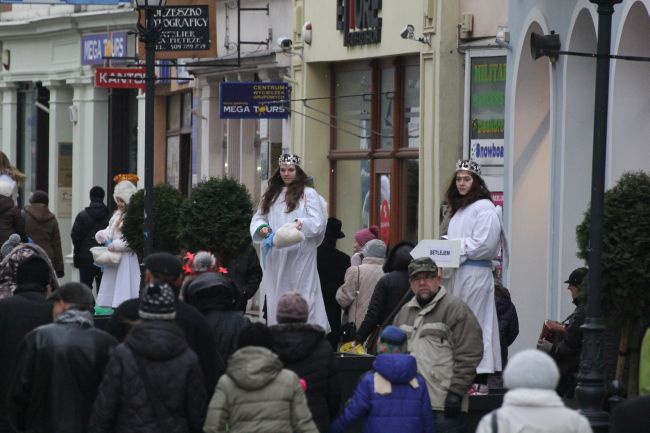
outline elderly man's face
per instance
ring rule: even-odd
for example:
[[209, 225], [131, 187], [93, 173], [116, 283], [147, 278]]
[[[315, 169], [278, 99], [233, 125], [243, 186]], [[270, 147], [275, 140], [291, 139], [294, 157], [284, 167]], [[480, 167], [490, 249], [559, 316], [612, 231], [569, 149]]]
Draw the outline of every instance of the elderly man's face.
[[419, 298], [419, 299], [428, 300], [434, 297], [437, 293], [440, 287], [441, 282], [441, 278], [437, 273], [429, 272], [420, 272], [411, 277], [410, 282], [410, 286], [415, 296]]

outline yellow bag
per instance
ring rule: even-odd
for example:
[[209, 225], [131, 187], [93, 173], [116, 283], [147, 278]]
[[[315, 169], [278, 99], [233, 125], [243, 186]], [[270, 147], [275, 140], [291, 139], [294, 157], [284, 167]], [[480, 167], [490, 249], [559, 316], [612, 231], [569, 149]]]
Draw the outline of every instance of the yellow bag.
[[339, 349], [339, 352], [356, 354], [361, 355], [365, 355], [366, 353], [362, 344], [355, 344], [355, 342], [354, 341], [350, 341], [342, 344]]

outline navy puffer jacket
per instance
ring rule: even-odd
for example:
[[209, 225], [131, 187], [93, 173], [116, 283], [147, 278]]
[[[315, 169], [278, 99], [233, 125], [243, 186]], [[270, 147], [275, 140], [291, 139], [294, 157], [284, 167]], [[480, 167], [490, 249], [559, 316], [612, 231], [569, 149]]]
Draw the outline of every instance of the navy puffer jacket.
[[[433, 414], [425, 380], [422, 376], [416, 373], [417, 369], [416, 359], [412, 355], [400, 354], [380, 354], [373, 364], [374, 370], [363, 376], [344, 412], [331, 426], [330, 433], [342, 433], [350, 426], [357, 421], [365, 419], [363, 433], [392, 433], [396, 432], [415, 433], [435, 433], [435, 428]], [[381, 396], [375, 388], [375, 384], [383, 378], [391, 383], [391, 392]], [[414, 378], [418, 386], [414, 387]]]

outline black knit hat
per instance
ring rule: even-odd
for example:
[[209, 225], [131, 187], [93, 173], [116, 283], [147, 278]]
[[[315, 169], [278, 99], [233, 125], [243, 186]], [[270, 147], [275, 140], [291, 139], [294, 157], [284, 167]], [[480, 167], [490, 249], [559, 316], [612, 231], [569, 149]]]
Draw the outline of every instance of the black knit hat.
[[103, 201], [105, 196], [105, 192], [103, 188], [100, 186], [93, 186], [90, 190], [90, 200], [93, 201]]
[[45, 287], [50, 283], [51, 274], [50, 265], [42, 258], [37, 255], [33, 255], [19, 263], [16, 272], [16, 282], [18, 285], [27, 284], [34, 284]]
[[32, 192], [32, 193], [29, 200], [30, 203], [39, 203], [47, 205], [49, 204], [49, 199], [48, 194], [44, 191], [40, 190], [36, 190]]
[[240, 332], [238, 339], [238, 348], [241, 348], [249, 346], [253, 346], [264, 347], [270, 350], [273, 350], [273, 337], [268, 327], [261, 323], [257, 322], [246, 325]]
[[141, 292], [139, 303], [139, 317], [148, 320], [172, 320], [176, 317], [175, 306], [175, 302], [176, 298], [173, 290], [169, 284], [156, 282], [147, 285]]

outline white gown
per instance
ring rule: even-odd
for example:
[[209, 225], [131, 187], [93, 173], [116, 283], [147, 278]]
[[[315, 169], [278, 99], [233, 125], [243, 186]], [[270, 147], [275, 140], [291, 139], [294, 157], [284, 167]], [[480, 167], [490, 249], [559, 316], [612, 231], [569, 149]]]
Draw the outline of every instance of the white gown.
[[102, 238], [111, 240], [114, 250], [123, 253], [119, 264], [115, 266], [103, 266], [103, 274], [96, 301], [96, 305], [103, 307], [110, 307], [115, 308], [126, 300], [139, 297], [139, 290], [141, 275], [137, 255], [130, 250], [126, 242], [122, 237], [120, 224], [121, 211], [117, 209], [110, 220], [107, 228], [96, 233], [95, 237], [99, 244], [103, 243]]
[[447, 234], [449, 239], [461, 239], [461, 266], [452, 274], [449, 287], [450, 292], [464, 301], [476, 316], [482, 328], [484, 355], [477, 369], [477, 373], [491, 373], [502, 370], [499, 333], [494, 294], [494, 283], [491, 267], [478, 266], [470, 261], [490, 261], [498, 257], [500, 242], [500, 222], [494, 205], [489, 200], [483, 199], [475, 202], [456, 212], [450, 221]]
[[305, 236], [305, 240], [297, 244], [281, 249], [273, 248], [269, 251], [264, 268], [266, 287], [267, 322], [269, 326], [277, 323], [276, 316], [278, 301], [282, 294], [289, 291], [297, 291], [305, 298], [309, 306], [309, 314], [307, 322], [323, 327], [328, 334], [331, 330], [326, 314], [316, 262], [317, 248], [321, 243], [324, 237], [327, 221], [326, 201], [312, 188], [305, 186], [304, 195], [300, 200], [297, 207], [291, 213], [286, 213], [286, 205], [285, 201], [286, 187], [284, 187], [274, 204], [270, 208], [268, 214], [263, 215], [259, 209], [253, 217], [250, 226], [251, 235], [255, 243], [260, 243], [265, 239], [255, 231], [262, 225], [266, 224], [275, 232], [284, 224], [299, 219], [302, 223], [302, 231]]

